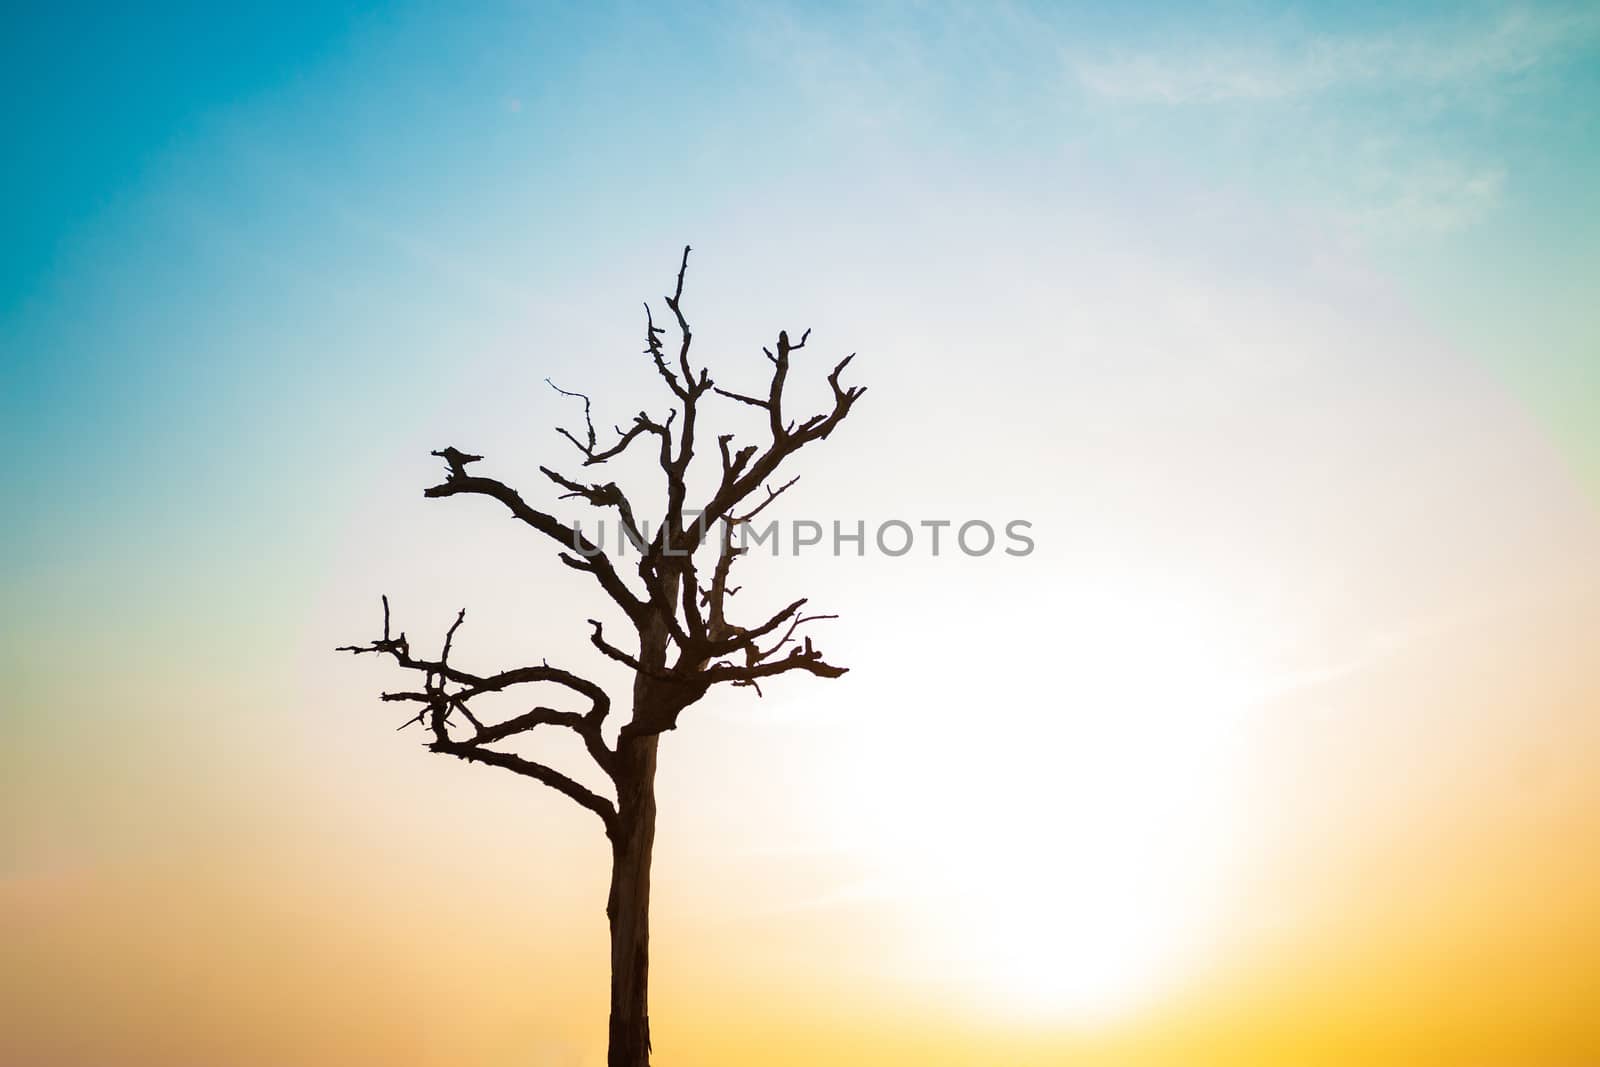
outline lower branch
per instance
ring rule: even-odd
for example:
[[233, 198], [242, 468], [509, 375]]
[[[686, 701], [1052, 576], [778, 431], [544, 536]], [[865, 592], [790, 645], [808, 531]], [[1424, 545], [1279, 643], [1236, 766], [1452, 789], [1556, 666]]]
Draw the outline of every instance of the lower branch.
[[611, 802], [558, 771], [545, 765], [513, 754], [482, 748], [470, 743], [435, 741], [427, 746], [431, 751], [454, 756], [463, 760], [501, 767], [521, 775], [532, 778], [562, 793], [600, 817], [609, 835], [614, 830], [616, 811]]

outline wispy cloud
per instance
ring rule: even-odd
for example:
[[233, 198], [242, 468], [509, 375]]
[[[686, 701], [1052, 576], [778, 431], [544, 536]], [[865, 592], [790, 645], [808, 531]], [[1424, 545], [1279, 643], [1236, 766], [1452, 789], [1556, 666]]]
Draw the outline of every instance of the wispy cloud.
[[1198, 102], [1279, 100], [1353, 88], [1393, 86], [1466, 89], [1522, 74], [1593, 42], [1600, 30], [1600, 12], [1514, 10], [1480, 23], [1466, 23], [1448, 28], [1411, 29], [1361, 36], [1312, 36], [1294, 43], [1267, 42], [1254, 47], [1206, 46], [1177, 53], [1126, 51], [1074, 60], [1072, 66], [1081, 86], [1102, 97], [1172, 104]]
[[1515, 177], [1516, 152], [1506, 137], [1508, 118], [1536, 115], [1546, 94], [1559, 95], [1559, 71], [1600, 44], [1600, 9], [1519, 8], [1406, 22], [1378, 33], [1260, 33], [1242, 45], [1237, 36], [1195, 35], [1180, 47], [1126, 48], [1071, 55], [1070, 73], [1088, 100], [1103, 107], [1176, 115], [1202, 108], [1214, 113], [1232, 151], [1245, 147], [1251, 168], [1264, 168], [1325, 207], [1333, 223], [1357, 239], [1437, 235], [1471, 227], [1492, 213]]
[[1559, 585], [1544, 578], [1529, 577], [1521, 584], [1502, 588], [1496, 598], [1437, 606], [1433, 610], [1370, 627], [1334, 659], [1312, 659], [1269, 676], [1254, 697], [1260, 705], [1270, 705], [1308, 690], [1330, 685], [1383, 668], [1464, 631], [1475, 631], [1483, 638], [1493, 627], [1511, 633], [1536, 627], [1539, 619], [1565, 615], [1600, 597], [1600, 586], [1592, 575], [1563, 575]]
[[1507, 171], [1501, 163], [1476, 164], [1446, 159], [1414, 161], [1408, 166], [1377, 165], [1356, 178], [1358, 196], [1351, 198], [1343, 213], [1343, 221], [1358, 231], [1376, 233], [1448, 233], [1471, 226], [1486, 216], [1501, 198]]

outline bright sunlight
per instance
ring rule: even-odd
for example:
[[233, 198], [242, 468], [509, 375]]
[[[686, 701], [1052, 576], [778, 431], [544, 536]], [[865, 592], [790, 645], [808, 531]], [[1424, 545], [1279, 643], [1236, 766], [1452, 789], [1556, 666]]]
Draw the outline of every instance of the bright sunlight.
[[1060, 647], [1060, 659], [1039, 664], [1038, 673], [1016, 672], [985, 697], [988, 707], [1016, 709], [1017, 732], [926, 729], [907, 741], [918, 764], [946, 778], [946, 788], [923, 792], [914, 826], [896, 811], [874, 833], [891, 842], [889, 881], [917, 887], [900, 898], [919, 902], [915, 938], [934, 958], [917, 962], [919, 974], [959, 993], [984, 1012], [1085, 1026], [1106, 1023], [1135, 1010], [1182, 979], [1216, 929], [1245, 820], [1238, 784], [1248, 748], [1249, 709], [1265, 685], [1261, 660], [1229, 625], [1228, 605], [1198, 597], [1183, 599], [1126, 574], [1086, 583], [1075, 578], [1073, 604], [1034, 625]]

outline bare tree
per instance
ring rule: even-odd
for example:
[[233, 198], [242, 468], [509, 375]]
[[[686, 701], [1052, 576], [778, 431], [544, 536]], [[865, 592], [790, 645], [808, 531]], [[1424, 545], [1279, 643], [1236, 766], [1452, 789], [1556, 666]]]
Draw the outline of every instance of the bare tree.
[[[681, 307], [689, 250], [686, 246], [673, 294], [664, 300], [676, 323], [677, 351], [670, 353], [646, 303], [646, 353], [672, 398], [664, 419], [642, 413], [603, 446], [596, 432], [588, 395], [557, 390], [584, 403], [584, 432], [558, 431], [578, 450], [584, 468], [601, 466], [641, 441], [657, 447], [666, 505], [658, 523], [641, 522], [628, 496], [614, 481], [584, 482], [543, 466], [540, 471], [568, 498], [580, 499], [612, 516], [638, 555], [637, 582], [625, 578], [605, 549], [498, 480], [468, 473], [483, 458], [449, 447], [435, 452], [447, 465], [446, 479], [423, 493], [428, 498], [476, 495], [499, 500], [511, 516], [557, 546], [561, 563], [590, 575], [636, 630], [638, 650], [630, 652], [609, 640], [600, 621], [590, 618], [592, 646], [632, 672], [631, 712], [608, 744], [612, 699], [598, 683], [544, 662], [485, 674], [469, 672], [451, 661], [452, 643], [466, 616], [463, 609], [448, 629], [436, 659], [413, 652], [405, 633], [392, 633], [387, 596], [381, 638], [339, 650], [383, 655], [422, 678], [418, 689], [382, 693], [381, 700], [416, 704], [416, 714], [406, 721], [427, 731], [428, 750], [505, 769], [541, 782], [598, 816], [612, 847], [612, 872], [607, 909], [611, 938], [610, 1067], [645, 1067], [651, 1054], [647, 1002], [650, 875], [656, 819], [655, 783], [659, 735], [675, 727], [682, 712], [720, 684], [760, 689], [761, 681], [796, 670], [831, 679], [846, 671], [826, 661], [803, 631], [807, 623], [830, 616], [804, 614], [805, 598], [743, 625], [729, 618], [730, 574], [743, 549], [734, 530], [766, 509], [795, 479], [773, 487], [774, 474], [804, 446], [829, 437], [866, 390], [839, 383], [851, 356], [840, 361], [826, 378], [832, 392], [831, 409], [799, 419], [786, 416], [784, 391], [794, 355], [806, 347], [809, 330], [795, 343], [780, 330], [774, 348], [764, 348], [771, 376], [764, 395], [723, 390], [691, 360], [692, 331]], [[688, 475], [694, 456], [702, 404], [712, 396], [765, 411], [767, 428], [758, 443], [736, 444], [731, 432], [715, 437], [721, 473], [699, 511], [690, 510]], [[496, 746], [541, 727], [561, 727], [577, 734], [593, 762], [614, 785], [614, 801], [545, 764]], [[588, 706], [580, 713], [539, 706], [503, 721], [491, 722], [474, 711], [474, 698], [539, 682], [561, 687]]]

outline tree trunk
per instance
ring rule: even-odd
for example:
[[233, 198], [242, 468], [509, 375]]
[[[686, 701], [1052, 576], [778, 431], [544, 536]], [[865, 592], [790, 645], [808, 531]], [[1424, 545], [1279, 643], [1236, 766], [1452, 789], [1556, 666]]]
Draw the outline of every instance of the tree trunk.
[[656, 816], [654, 788], [658, 734], [627, 739], [619, 748], [618, 814], [612, 839], [613, 871], [607, 910], [611, 940], [611, 995], [608, 1067], [648, 1067], [650, 1054], [648, 1007], [648, 953], [651, 862]]

